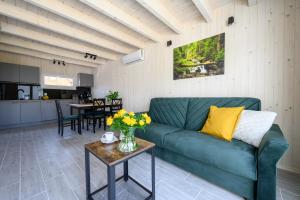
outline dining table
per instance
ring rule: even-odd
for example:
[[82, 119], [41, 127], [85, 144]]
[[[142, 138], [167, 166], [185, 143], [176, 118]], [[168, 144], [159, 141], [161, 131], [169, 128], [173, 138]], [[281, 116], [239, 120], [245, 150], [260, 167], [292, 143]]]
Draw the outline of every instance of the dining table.
[[[81, 120], [82, 122], [82, 111], [87, 110], [89, 110], [93, 108], [93, 103], [79, 104], [81, 103], [71, 103], [73, 104], [69, 104], [70, 108], [70, 114], [73, 115], [74, 111], [74, 109], [78, 110], [78, 113], [79, 117]], [[111, 110], [112, 104], [105, 104], [105, 109], [107, 109]], [[81, 130], [78, 130], [79, 134], [81, 134]]]

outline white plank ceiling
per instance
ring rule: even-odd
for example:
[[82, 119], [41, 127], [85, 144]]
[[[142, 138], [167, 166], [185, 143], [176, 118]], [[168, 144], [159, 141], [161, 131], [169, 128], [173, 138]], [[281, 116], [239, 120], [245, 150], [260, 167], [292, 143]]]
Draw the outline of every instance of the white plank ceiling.
[[[195, 23], [211, 21], [214, 10], [232, 1], [233, 0], [116, 0], [4, 0], [0, 0], [0, 37], [1, 51], [3, 51], [36, 57], [49, 60], [56, 59], [63, 59], [68, 63], [75, 63], [87, 67], [96, 67], [110, 60], [116, 60], [125, 55], [138, 49], [155, 42], [163, 42], [169, 36], [175, 34], [180, 34]], [[97, 55], [97, 59], [84, 58], [86, 52]], [[253, 4], [251, 0], [248, 5]]]

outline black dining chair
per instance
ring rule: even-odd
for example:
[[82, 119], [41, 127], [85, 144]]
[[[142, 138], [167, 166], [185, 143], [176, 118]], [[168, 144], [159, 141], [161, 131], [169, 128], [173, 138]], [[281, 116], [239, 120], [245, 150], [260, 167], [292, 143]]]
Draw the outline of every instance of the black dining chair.
[[110, 108], [108, 112], [106, 112], [107, 117], [108, 116], [112, 116], [116, 113], [123, 108], [122, 99], [123, 98], [119, 98], [117, 99], [112, 99], [111, 102]]
[[69, 126], [71, 126], [71, 130], [76, 130], [76, 120], [77, 122], [78, 127], [78, 131], [81, 135], [81, 123], [79, 115], [72, 115], [64, 116], [61, 107], [60, 102], [59, 100], [55, 100], [56, 108], [57, 112], [58, 130], [58, 135], [59, 133], [62, 137], [64, 133], [64, 127]]
[[92, 121], [93, 127], [93, 131], [95, 134], [95, 131], [97, 120], [99, 121], [99, 128], [101, 128], [102, 120], [104, 124], [104, 130], [106, 130], [106, 123], [105, 106], [106, 108], [105, 102], [105, 98], [101, 98], [99, 99], [93, 99], [93, 103], [92, 112], [88, 114], [86, 114], [87, 124], [87, 130], [89, 130], [89, 126], [91, 119]]

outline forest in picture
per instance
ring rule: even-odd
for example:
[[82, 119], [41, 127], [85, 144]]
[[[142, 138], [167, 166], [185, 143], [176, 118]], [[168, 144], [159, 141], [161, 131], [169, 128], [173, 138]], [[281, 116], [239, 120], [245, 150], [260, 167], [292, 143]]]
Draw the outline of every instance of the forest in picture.
[[210, 76], [224, 74], [224, 60], [225, 50], [224, 52], [225, 46], [225, 33], [217, 35], [182, 46], [173, 49], [173, 64], [174, 70], [173, 72], [174, 76], [174, 80], [178, 79], [182, 79], [189, 78]]

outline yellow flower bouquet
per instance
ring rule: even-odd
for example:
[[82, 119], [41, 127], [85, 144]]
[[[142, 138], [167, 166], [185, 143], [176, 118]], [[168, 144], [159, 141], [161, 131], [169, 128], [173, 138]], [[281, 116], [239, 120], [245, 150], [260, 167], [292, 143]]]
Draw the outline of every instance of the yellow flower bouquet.
[[108, 117], [106, 122], [112, 131], [119, 131], [121, 132], [120, 139], [121, 140], [119, 144], [118, 149], [123, 152], [130, 152], [136, 150], [137, 147], [134, 136], [134, 133], [137, 128], [144, 129], [147, 125], [151, 123], [151, 119], [148, 115], [147, 113], [141, 114], [136, 114], [133, 112], [127, 112], [126, 110], [122, 109], [112, 116]]

